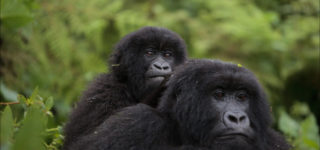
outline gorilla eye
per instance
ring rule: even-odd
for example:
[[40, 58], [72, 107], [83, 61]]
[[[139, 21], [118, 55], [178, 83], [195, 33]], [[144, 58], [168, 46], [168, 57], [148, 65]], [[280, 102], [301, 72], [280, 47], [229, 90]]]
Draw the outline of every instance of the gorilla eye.
[[247, 98], [247, 94], [242, 93], [243, 94], [240, 94], [236, 97], [241, 101], [245, 101]]
[[147, 56], [151, 56], [154, 55], [154, 52], [150, 50], [149, 49], [146, 53]]
[[225, 93], [221, 90], [218, 90], [214, 92], [214, 95], [216, 99], [222, 99], [224, 97]]
[[168, 52], [166, 52], [162, 55], [165, 57], [169, 57], [172, 56], [172, 53]]

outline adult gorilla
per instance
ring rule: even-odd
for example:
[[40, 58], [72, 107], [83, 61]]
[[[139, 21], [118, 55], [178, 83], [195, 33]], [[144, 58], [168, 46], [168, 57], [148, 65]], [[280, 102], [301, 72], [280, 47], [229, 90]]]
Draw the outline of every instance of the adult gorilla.
[[152, 95], [151, 97], [158, 97], [153, 94], [158, 94], [162, 91], [158, 89], [163, 89], [161, 85], [172, 72], [176, 66], [182, 63], [186, 60], [186, 47], [184, 41], [175, 33], [167, 29], [156, 27], [144, 27], [137, 31], [127, 35], [115, 46], [115, 50], [109, 62], [111, 70], [111, 74], [102, 74], [95, 80], [84, 94], [81, 100], [71, 114], [69, 121], [65, 127], [65, 138], [64, 149], [68, 149], [68, 146], [75, 141], [79, 137], [90, 133], [116, 110], [125, 107], [139, 103], [143, 100], [146, 103], [153, 106], [157, 106], [157, 100], [148, 101], [147, 96]]
[[128, 107], [112, 116], [101, 125], [95, 133], [81, 139], [73, 145], [73, 149], [102, 150], [141, 150], [164, 149], [168, 150], [173, 149], [177, 150], [186, 149], [240, 150], [286, 150], [291, 148], [280, 135], [270, 128], [271, 120], [269, 109], [265, 95], [261, 87], [252, 73], [248, 70], [242, 67], [232, 64], [219, 61], [201, 60], [193, 60], [180, 68], [170, 80], [168, 87], [161, 100], [158, 109], [155, 109], [143, 104], [139, 104], [135, 106]]

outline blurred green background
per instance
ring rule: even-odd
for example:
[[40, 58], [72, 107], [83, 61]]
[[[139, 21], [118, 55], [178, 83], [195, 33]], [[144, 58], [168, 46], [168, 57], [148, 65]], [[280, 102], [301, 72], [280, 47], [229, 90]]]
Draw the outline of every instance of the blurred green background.
[[267, 92], [272, 108], [274, 119], [274, 128], [284, 134], [296, 150], [320, 150], [319, 128], [320, 118], [320, 86], [319, 19], [320, 7], [319, 0], [174, 0], [55, 0], [1, 0], [0, 26], [1, 32], [0, 43], [1, 47], [0, 66], [0, 93], [1, 129], [0, 150], [6, 150], [13, 149], [18, 150], [59, 149], [63, 141], [62, 128], [72, 107], [79, 98], [86, 86], [97, 74], [108, 71], [106, 64], [114, 44], [125, 35], [144, 26], [161, 26], [172, 30], [180, 34], [184, 39], [188, 46], [189, 57], [219, 59], [239, 63], [253, 71], [258, 77]]

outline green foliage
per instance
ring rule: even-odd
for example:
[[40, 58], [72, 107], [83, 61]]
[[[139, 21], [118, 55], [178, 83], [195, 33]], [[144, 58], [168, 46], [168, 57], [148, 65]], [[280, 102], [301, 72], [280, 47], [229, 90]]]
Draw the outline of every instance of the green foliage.
[[6, 150], [10, 148], [14, 130], [14, 122], [11, 109], [8, 105], [2, 113], [1, 118], [1, 133], [0, 135], [1, 139], [0, 144], [1, 142], [1, 149]]
[[31, 9], [27, 6], [29, 2], [30, 5], [32, 1], [12, 0], [1, 0], [0, 4], [0, 18], [4, 26], [8, 28], [16, 28], [21, 27], [29, 23], [33, 20], [33, 15], [30, 10]]
[[299, 124], [293, 119], [283, 110], [282, 110], [280, 114], [279, 122], [279, 126], [280, 130], [284, 133], [293, 137], [297, 137], [298, 136], [299, 128]]
[[[320, 118], [320, 100], [319, 93], [320, 89], [319, 52], [320, 39], [319, 19], [320, 5], [318, 1], [312, 0], [229, 0], [225, 1], [215, 0], [206, 1], [202, 0], [153, 0], [149, 1], [133, 0], [75, 0], [53, 1], [27, 0], [0, 0], [0, 46], [0, 101], [6, 103], [15, 103], [19, 99], [20, 104], [15, 104], [5, 108], [1, 105], [2, 114], [1, 129], [6, 132], [1, 133], [1, 149], [20, 149], [20, 145], [26, 148], [32, 148], [40, 145], [47, 149], [57, 149], [62, 142], [60, 126], [65, 122], [72, 105], [78, 100], [86, 86], [97, 74], [108, 71], [106, 63], [115, 43], [125, 35], [143, 26], [160, 26], [168, 28], [179, 33], [186, 42], [188, 46], [189, 57], [220, 59], [237, 63], [250, 69], [256, 74], [266, 90], [274, 111], [276, 127], [287, 136], [296, 149], [319, 149], [319, 132], [316, 120]], [[17, 97], [17, 92], [29, 96], [37, 85], [42, 96], [49, 98], [41, 100], [35, 94], [29, 98]], [[26, 134], [34, 135], [33, 144], [20, 143], [13, 146], [15, 142], [21, 142]], [[51, 113], [50, 108], [55, 108], [55, 114]], [[34, 122], [33, 118], [43, 119]], [[29, 128], [35, 131], [30, 133]]]
[[14, 91], [6, 87], [5, 84], [4, 85], [2, 81], [0, 84], [0, 88], [1, 96], [2, 94], [4, 98], [8, 101], [17, 101], [17, 99], [18, 93], [17, 93]]
[[[287, 112], [286, 112], [282, 109], [278, 112], [280, 112], [278, 125], [280, 130], [286, 135], [293, 145], [294, 146], [294, 150], [318, 150], [320, 147], [320, 140], [319, 131], [316, 120], [315, 116], [309, 111], [307, 105], [306, 105], [302, 103], [295, 103], [292, 107], [291, 112], [296, 115], [294, 115], [294, 117], [289, 116]], [[301, 110], [296, 110], [299, 109]]]
[[53, 99], [51, 98], [44, 99], [38, 95], [38, 90], [36, 89], [28, 99], [23, 96], [19, 96], [19, 107], [23, 107], [23, 118], [19, 119], [13, 116], [10, 106], [6, 106], [4, 110], [1, 114], [1, 149], [6, 150], [36, 150], [49, 149], [56, 150], [61, 146], [63, 138], [61, 134], [61, 127], [49, 128], [47, 126], [48, 119], [53, 117], [52, 113], [50, 110], [53, 104]]

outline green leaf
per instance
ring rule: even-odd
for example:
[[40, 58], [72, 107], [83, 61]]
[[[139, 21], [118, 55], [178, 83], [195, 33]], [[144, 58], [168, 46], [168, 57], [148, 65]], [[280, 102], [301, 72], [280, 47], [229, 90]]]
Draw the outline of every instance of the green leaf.
[[25, 98], [21, 100], [24, 100], [26, 105], [29, 106], [31, 106], [33, 104], [35, 104], [33, 103], [39, 99], [38, 96], [38, 87], [36, 87], [29, 98]]
[[288, 115], [284, 110], [280, 110], [280, 115], [278, 125], [281, 131], [287, 135], [291, 136], [292, 137], [296, 137], [298, 136], [299, 126], [298, 122], [297, 122]]
[[0, 136], [1, 150], [3, 150], [10, 149], [11, 145], [11, 141], [13, 136], [14, 130], [14, 122], [11, 109], [10, 106], [6, 106], [6, 107], [2, 113], [1, 118], [1, 129]]
[[31, 99], [33, 101], [37, 99], [39, 89], [38, 88], [37, 86], [33, 91], [29, 99]]
[[45, 106], [47, 111], [49, 111], [52, 107], [54, 103], [53, 99], [54, 98], [50, 97], [45, 101]]
[[315, 115], [309, 115], [301, 124], [301, 128], [302, 138], [303, 144], [309, 148], [307, 149], [314, 150], [319, 150], [320, 148], [320, 138], [318, 134], [318, 129], [315, 117], [313, 116]]
[[1, 1], [0, 12], [0, 17], [2, 24], [9, 28], [17, 28], [25, 25], [31, 21], [32, 21], [33, 17], [33, 16], [30, 11], [25, 5], [22, 1], [18, 0], [3, 0]]
[[27, 107], [27, 100], [28, 102], [27, 98], [22, 95], [18, 95], [18, 99], [21, 105], [25, 108]]
[[45, 150], [42, 138], [42, 134], [44, 133], [46, 125], [46, 118], [42, 111], [38, 108], [32, 105], [28, 110], [25, 119], [22, 123], [23, 123], [21, 128], [19, 130], [16, 135], [15, 141], [13, 145], [13, 150]]
[[0, 88], [1, 96], [2, 94], [6, 101], [7, 100], [12, 102], [16, 102], [18, 101], [17, 98], [18, 95], [17, 92], [14, 91], [6, 87], [4, 83], [2, 81], [0, 84]]

